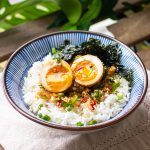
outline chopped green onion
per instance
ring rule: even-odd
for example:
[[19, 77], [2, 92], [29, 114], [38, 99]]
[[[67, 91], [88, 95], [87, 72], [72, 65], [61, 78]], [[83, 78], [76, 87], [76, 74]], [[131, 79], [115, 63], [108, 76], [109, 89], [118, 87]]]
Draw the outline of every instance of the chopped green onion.
[[64, 95], [64, 93], [58, 93], [58, 98], [61, 99]]
[[76, 95], [73, 97], [72, 98], [68, 103], [63, 101], [61, 104], [63, 106], [61, 107], [68, 108], [65, 110], [70, 111], [71, 111], [75, 102], [78, 100], [78, 96]]
[[40, 116], [38, 117], [46, 121], [50, 121], [52, 119], [47, 115], [42, 115], [41, 113], [37, 115]]
[[95, 98], [99, 98], [99, 90], [94, 90], [94, 96]]
[[96, 99], [100, 99], [102, 95], [102, 91], [100, 90], [94, 90], [94, 92], [90, 95]]
[[116, 81], [118, 82], [114, 82], [112, 85], [112, 92], [113, 92], [120, 86], [120, 82]]
[[69, 104], [68, 103], [63, 101], [61, 104], [61, 106], [65, 108], [69, 106]]
[[67, 111], [71, 111], [73, 107], [74, 106], [70, 105], [67, 107]]
[[61, 61], [62, 54], [61, 51], [58, 51], [54, 54], [53, 54], [52, 58], [58, 62], [56, 63], [60, 63]]
[[73, 104], [78, 100], [78, 96], [76, 95], [73, 97], [72, 98], [70, 101], [71, 104]]
[[52, 119], [47, 115], [45, 115], [41, 118], [46, 121], [50, 121]]
[[41, 84], [38, 86], [41, 88], [43, 88], [43, 85]]
[[75, 58], [75, 60], [81, 57], [83, 55], [76, 55], [78, 56], [75, 56], [74, 60]]
[[123, 99], [123, 94], [122, 93], [118, 93], [117, 95], [118, 99], [119, 100]]
[[44, 116], [40, 113], [39, 115], [38, 113], [38, 117], [41, 118]]
[[86, 124], [91, 125], [96, 124], [98, 122], [96, 120], [92, 120], [90, 121]]
[[83, 126], [85, 125], [81, 122], [77, 122], [76, 125], [79, 126]]
[[56, 49], [54, 48], [52, 48], [52, 53], [53, 55], [56, 54]]
[[40, 109], [45, 105], [41, 104], [38, 106], [39, 108]]
[[73, 104], [70, 102], [66, 103], [68, 102], [62, 102], [61, 105], [62, 107], [66, 108], [67, 111], [71, 111], [73, 107]]

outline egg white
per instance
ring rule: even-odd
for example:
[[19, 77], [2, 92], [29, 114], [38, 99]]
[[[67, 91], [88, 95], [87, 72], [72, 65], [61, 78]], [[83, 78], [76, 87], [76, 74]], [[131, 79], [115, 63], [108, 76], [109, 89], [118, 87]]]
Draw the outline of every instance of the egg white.
[[[70, 66], [66, 61], [62, 60], [61, 61], [60, 63], [55, 63], [53, 60], [48, 63], [44, 64], [43, 63], [43, 67], [41, 75], [41, 82], [44, 88], [49, 91], [52, 92], [62, 92], [69, 88], [71, 86], [73, 78], [72, 73]], [[58, 66], [56, 65], [61, 65], [65, 68], [67, 68], [68, 72], [64, 74], [66, 75], [65, 78], [60, 78], [60, 77], [59, 75], [59, 80], [57, 77], [57, 73], [55, 77], [56, 77], [57, 78], [56, 81], [54, 77], [53, 81], [51, 81], [52, 85], [48, 84], [47, 79], [48, 81], [47, 77], [47, 73], [50, 72], [48, 71], [54, 67]]]

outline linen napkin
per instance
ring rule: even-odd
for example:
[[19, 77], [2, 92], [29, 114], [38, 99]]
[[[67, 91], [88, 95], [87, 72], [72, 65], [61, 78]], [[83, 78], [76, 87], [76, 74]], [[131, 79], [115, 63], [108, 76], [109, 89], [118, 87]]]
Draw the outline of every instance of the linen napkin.
[[113, 20], [109, 18], [107, 19], [106, 19], [102, 21], [96, 23], [90, 26], [89, 31], [97, 32], [108, 35], [112, 37], [114, 37], [114, 35], [108, 30], [107, 26], [111, 25], [117, 22], [116, 20]]
[[[150, 150], [150, 141], [149, 143], [150, 135], [150, 121], [149, 123], [150, 115], [149, 111], [150, 109], [150, 84], [148, 90], [143, 102], [131, 115], [124, 120], [112, 126], [96, 132], [83, 134], [67, 134], [62, 131], [50, 128], [48, 128], [33, 122], [27, 119], [14, 110], [8, 102], [4, 94], [2, 85], [0, 85], [0, 144], [3, 146], [5, 150], [128, 150]], [[0, 83], [2, 83], [2, 76], [0, 73]], [[150, 71], [148, 71], [149, 79], [150, 82]]]

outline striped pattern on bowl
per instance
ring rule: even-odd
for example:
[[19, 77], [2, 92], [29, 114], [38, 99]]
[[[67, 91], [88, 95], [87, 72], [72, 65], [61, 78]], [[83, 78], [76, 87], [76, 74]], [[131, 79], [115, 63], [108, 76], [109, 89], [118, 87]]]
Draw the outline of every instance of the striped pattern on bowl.
[[[118, 115], [111, 119], [105, 122], [94, 125], [98, 128], [104, 127], [106, 125], [113, 124], [111, 123], [119, 120], [133, 110], [140, 102], [145, 93], [147, 85], [147, 76], [145, 68], [140, 60], [132, 50], [131, 50], [126, 46], [120, 42], [114, 39], [104, 35], [89, 32], [77, 31], [71, 31], [69, 32], [60, 32], [43, 36], [39, 38], [33, 40], [24, 45], [17, 51], [14, 54], [10, 59], [6, 68], [4, 75], [4, 83], [6, 94], [8, 95], [10, 103], [20, 112], [27, 117], [31, 119], [40, 123], [42, 122], [42, 121], [38, 119], [35, 115], [30, 112], [28, 108], [25, 104], [23, 100], [22, 90], [24, 79], [24, 78], [27, 74], [28, 69], [30, 68], [35, 61], [39, 61], [40, 60], [50, 52], [52, 47], [58, 47], [62, 44], [64, 40], [69, 39], [72, 45], [78, 45], [83, 42], [89, 40], [87, 39], [92, 38], [99, 39], [102, 43], [103, 44], [107, 45], [113, 42], [117, 42], [119, 47], [122, 51], [121, 64], [128, 68], [133, 70], [134, 82], [134, 84], [131, 91], [130, 99], [126, 106], [124, 108]], [[62, 127], [56, 127], [54, 123], [45, 123], [43, 122], [44, 125], [61, 128]], [[78, 128], [88, 128], [86, 127], [75, 127]]]

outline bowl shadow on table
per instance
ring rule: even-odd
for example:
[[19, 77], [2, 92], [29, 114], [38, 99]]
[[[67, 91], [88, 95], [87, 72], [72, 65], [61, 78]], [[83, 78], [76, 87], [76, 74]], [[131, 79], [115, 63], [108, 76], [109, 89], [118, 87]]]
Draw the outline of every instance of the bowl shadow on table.
[[[149, 132], [146, 130], [149, 126], [150, 128], [149, 124], [150, 114], [148, 117], [148, 112], [150, 109], [150, 105], [148, 109], [148, 107], [145, 101], [138, 107], [138, 109], [134, 111], [131, 115], [117, 124], [112, 126], [96, 132], [76, 135], [71, 135], [73, 136], [72, 140], [71, 140], [68, 142], [67, 143], [63, 149], [68, 150], [69, 150], [70, 147], [73, 150], [81, 150], [86, 148], [91, 149], [98, 149], [101, 147], [102, 149], [115, 148], [116, 148], [120, 145], [118, 144], [122, 144], [122, 145], [130, 140], [132, 141], [137, 139], [139, 135], [140, 135], [144, 133], [145, 132]], [[150, 143], [144, 139], [145, 141], [145, 148], [150, 148]], [[139, 149], [140, 150], [144, 148], [140, 146], [143, 144], [137, 142], [136, 148], [137, 146]], [[130, 144], [128, 144], [128, 147], [130, 147]]]

